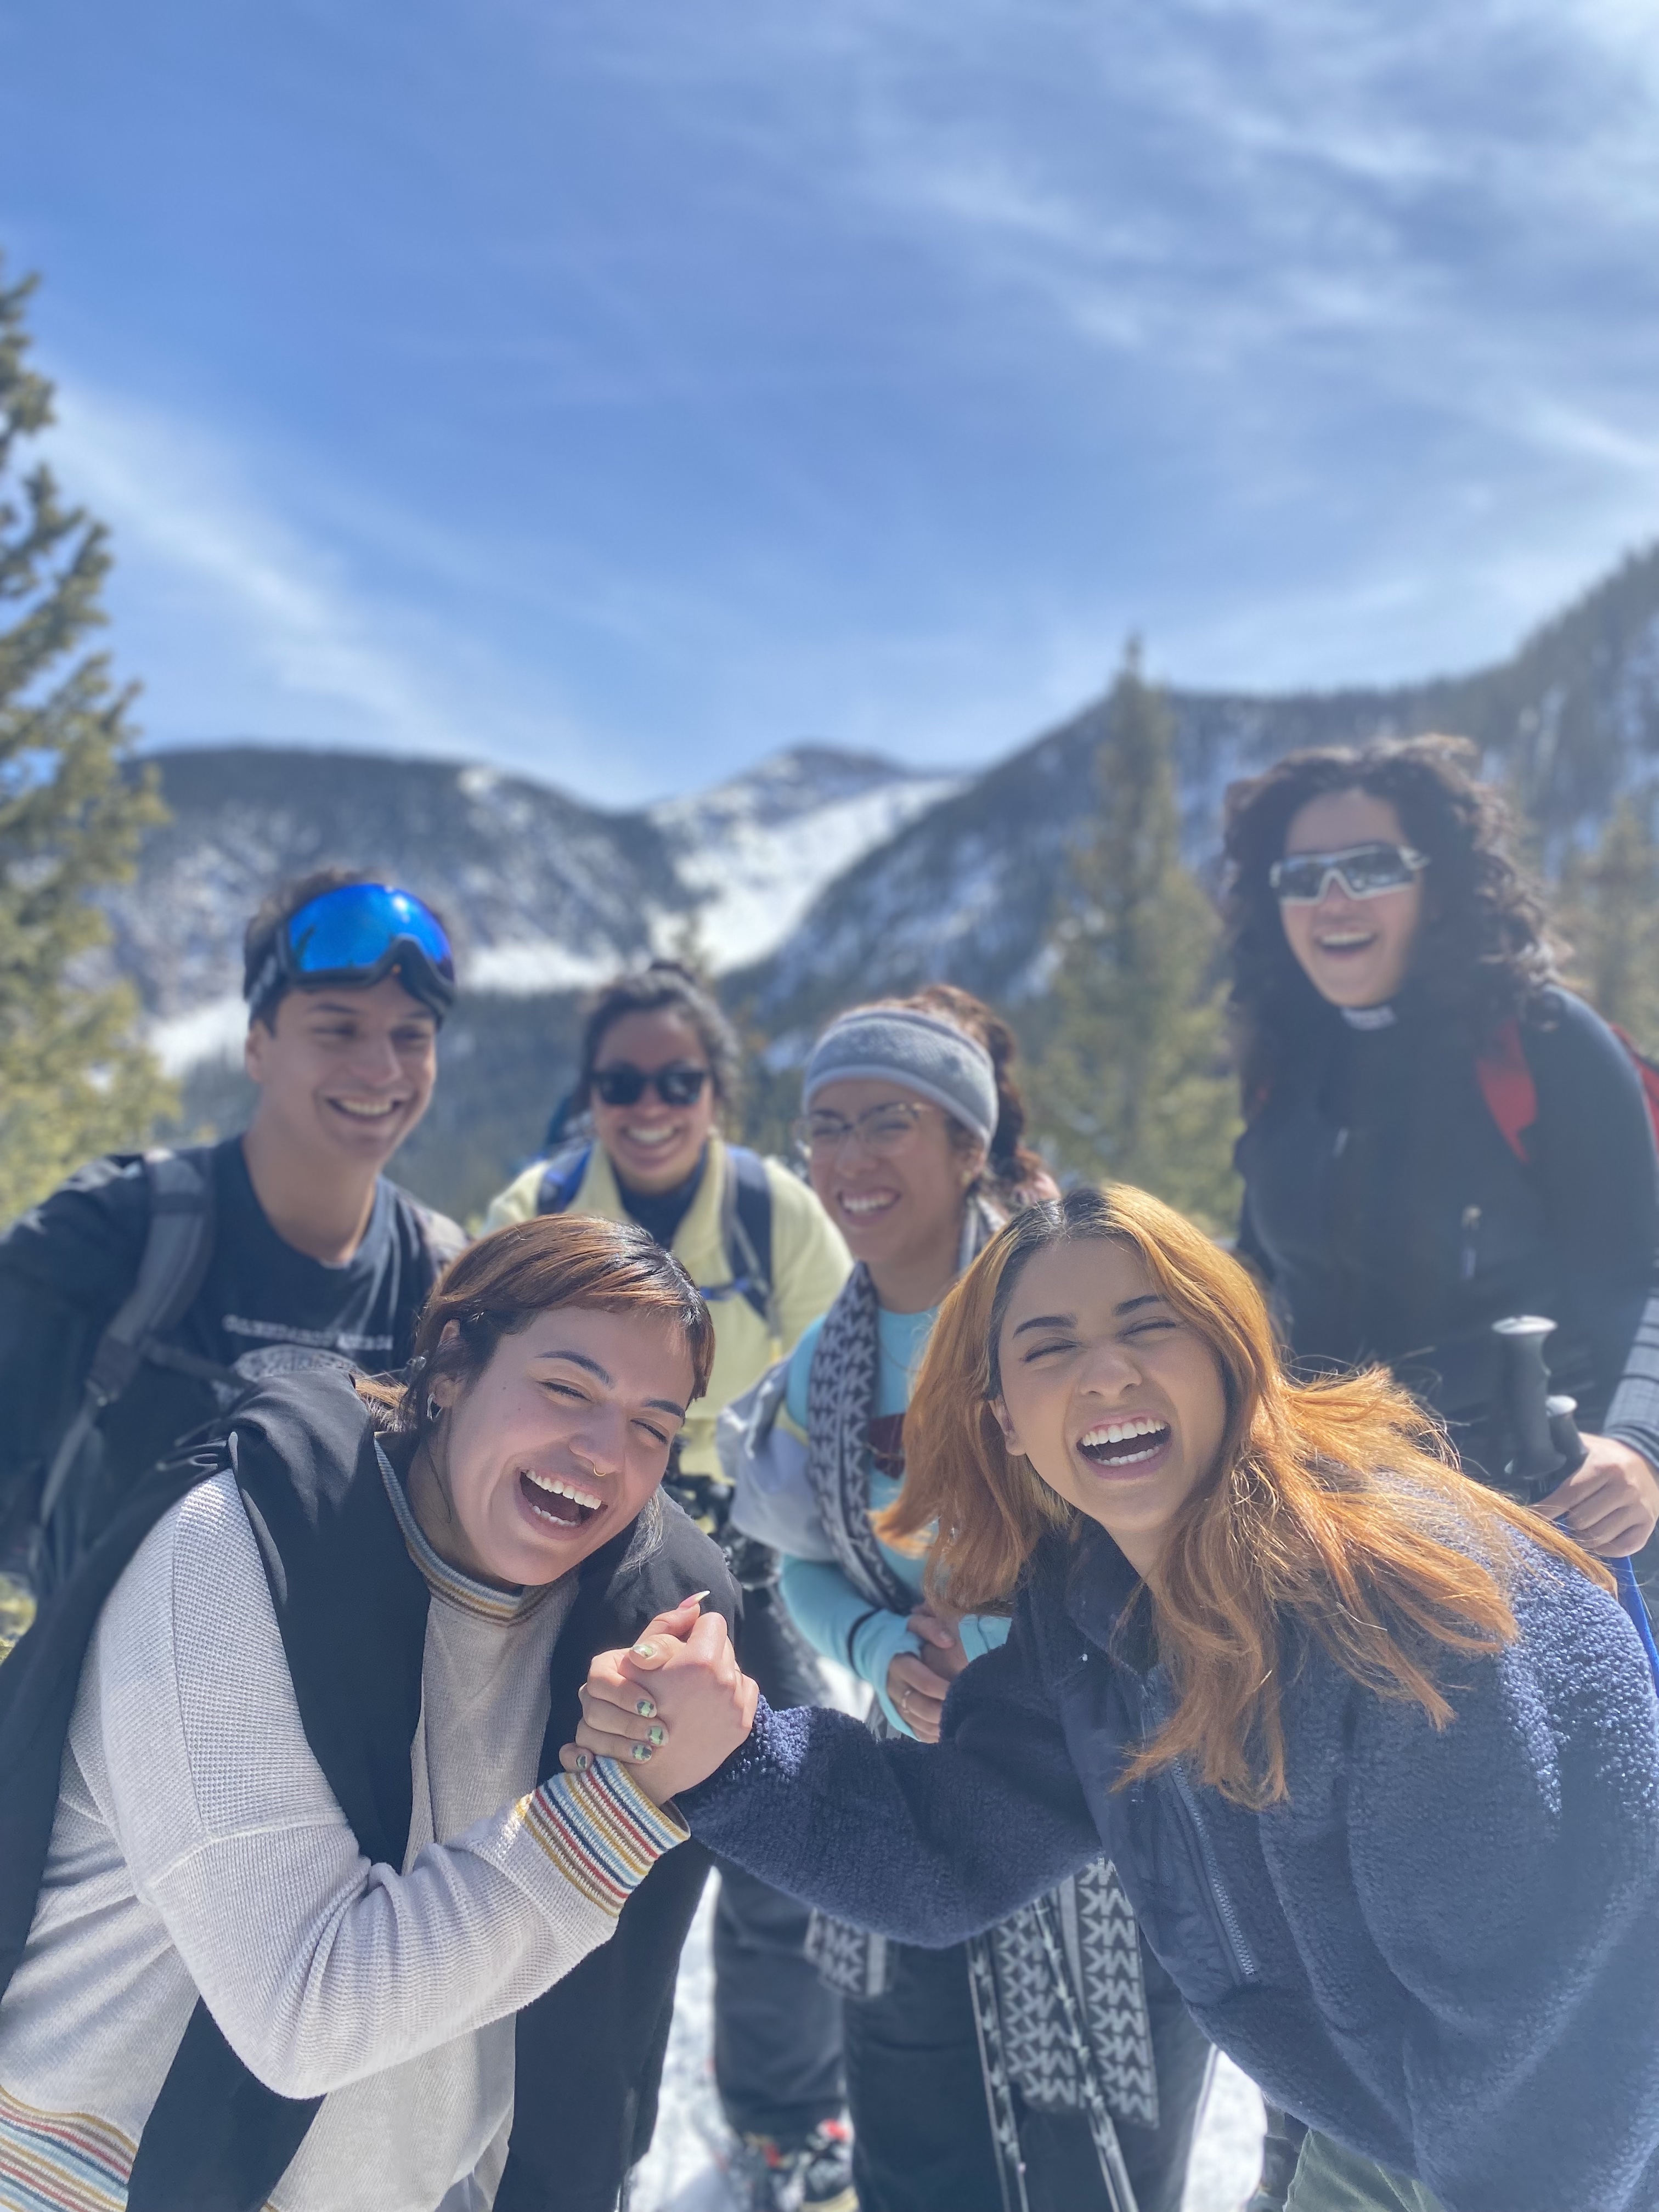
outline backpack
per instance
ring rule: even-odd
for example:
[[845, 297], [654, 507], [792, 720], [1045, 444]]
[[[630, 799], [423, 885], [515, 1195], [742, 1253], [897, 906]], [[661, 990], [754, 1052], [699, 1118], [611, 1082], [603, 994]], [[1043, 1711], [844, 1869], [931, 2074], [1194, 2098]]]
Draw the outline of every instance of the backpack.
[[[1476, 1073], [1487, 1108], [1512, 1152], [1523, 1165], [1530, 1161], [1524, 1137], [1537, 1118], [1536, 1087], [1524, 1053], [1519, 1022], [1512, 1016], [1501, 1024], [1486, 1052], [1476, 1060]], [[1641, 1053], [1627, 1033], [1615, 1024], [1608, 1024], [1636, 1067], [1656, 1140], [1659, 1145], [1659, 1067]]]
[[[740, 1295], [776, 1334], [772, 1291], [772, 1194], [763, 1160], [747, 1147], [728, 1144], [725, 1152], [730, 1167], [722, 1198], [721, 1242], [733, 1277], [729, 1284], [698, 1286], [701, 1296], [712, 1304]], [[570, 1206], [586, 1172], [594, 1147], [591, 1142], [573, 1145], [554, 1154], [546, 1163], [538, 1188], [536, 1212], [539, 1215], [563, 1213]]]
[[[145, 1362], [213, 1384], [227, 1405], [275, 1370], [301, 1365], [351, 1364], [332, 1352], [278, 1345], [263, 1347], [228, 1367], [161, 1340], [186, 1312], [202, 1286], [215, 1249], [216, 1195], [211, 1145], [174, 1150], [157, 1147], [142, 1155], [149, 1201], [148, 1231], [134, 1285], [99, 1339], [85, 1379], [81, 1404], [56, 1448], [43, 1485], [38, 1524], [46, 1528], [79, 1470], [89, 1468], [97, 1450], [96, 1431], [104, 1413], [131, 1386]], [[466, 1239], [454, 1224], [405, 1195], [435, 1274], [464, 1249]]]

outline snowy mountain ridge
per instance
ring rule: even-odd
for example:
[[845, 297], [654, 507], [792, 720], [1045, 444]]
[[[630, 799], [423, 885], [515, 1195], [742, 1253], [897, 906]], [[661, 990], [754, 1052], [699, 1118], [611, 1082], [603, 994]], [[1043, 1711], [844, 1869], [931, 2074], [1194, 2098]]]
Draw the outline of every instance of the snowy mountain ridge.
[[[172, 819], [145, 841], [137, 880], [109, 900], [114, 939], [102, 966], [137, 985], [155, 1040], [186, 1082], [181, 1128], [237, 1127], [250, 1103], [233, 1062], [243, 1026], [238, 946], [244, 920], [276, 879], [334, 860], [385, 873], [432, 897], [451, 921], [467, 989], [445, 1030], [442, 1078], [428, 1118], [398, 1158], [409, 1187], [460, 1218], [474, 1213], [531, 1157], [574, 1070], [580, 987], [652, 951], [686, 948], [722, 973], [724, 994], [764, 1053], [766, 1091], [780, 1099], [816, 1028], [839, 1006], [945, 978], [1006, 1006], [1030, 1051], [1042, 1047], [1044, 984], [1067, 898], [1070, 847], [1099, 803], [1093, 763], [1106, 722], [1099, 700], [970, 776], [925, 775], [870, 756], [816, 744], [793, 747], [711, 788], [630, 812], [605, 812], [540, 782], [480, 765], [241, 745], [157, 757]], [[1659, 547], [1631, 557], [1502, 661], [1460, 676], [1394, 687], [1272, 696], [1170, 690], [1187, 857], [1206, 873], [1215, 866], [1225, 786], [1296, 749], [1432, 729], [1464, 734], [1525, 811], [1547, 868], [1595, 836], [1621, 794], [1659, 791]]]
[[808, 744], [782, 751], [713, 789], [629, 813], [605, 814], [545, 785], [481, 765], [237, 745], [152, 755], [172, 819], [145, 840], [136, 880], [107, 897], [114, 941], [103, 965], [137, 984], [157, 1049], [173, 1073], [230, 1053], [242, 1031], [240, 940], [248, 915], [276, 880], [333, 862], [375, 870], [422, 893], [444, 912], [454, 934], [464, 988], [496, 994], [539, 994], [585, 988], [631, 959], [688, 945], [717, 973], [769, 957], [830, 879], [957, 787], [957, 778], [910, 773], [875, 757]]

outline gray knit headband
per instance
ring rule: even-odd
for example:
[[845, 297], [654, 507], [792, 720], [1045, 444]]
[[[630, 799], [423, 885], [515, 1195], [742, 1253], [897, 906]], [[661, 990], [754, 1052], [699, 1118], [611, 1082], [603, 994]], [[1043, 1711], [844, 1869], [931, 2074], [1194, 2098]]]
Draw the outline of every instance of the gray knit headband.
[[836, 1020], [818, 1040], [807, 1061], [803, 1085], [803, 1107], [809, 1111], [817, 1093], [831, 1082], [853, 1079], [888, 1079], [939, 1106], [989, 1148], [1000, 1115], [994, 1066], [986, 1048], [946, 1019], [914, 1009], [883, 1006], [857, 1010]]

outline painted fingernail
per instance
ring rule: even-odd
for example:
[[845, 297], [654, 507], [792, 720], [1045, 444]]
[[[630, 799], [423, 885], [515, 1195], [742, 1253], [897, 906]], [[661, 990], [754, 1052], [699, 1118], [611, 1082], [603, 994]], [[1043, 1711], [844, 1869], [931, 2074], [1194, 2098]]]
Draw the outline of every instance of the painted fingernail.
[[710, 1590], [704, 1589], [692, 1594], [681, 1602], [701, 1602], [708, 1598], [711, 1594]]
[[649, 1660], [656, 1656], [658, 1646], [654, 1641], [647, 1639], [633, 1647], [633, 1656], [642, 1660]]
[[642, 1763], [649, 1760], [653, 1756], [653, 1747], [650, 1743], [636, 1742], [632, 1746], [632, 1756], [635, 1760]]
[[666, 1741], [666, 1729], [660, 1722], [653, 1724], [647, 1731], [650, 1742], [659, 1747]]
[[577, 1753], [574, 1764], [576, 1771], [584, 1773], [589, 1771], [592, 1762], [590, 1754], [584, 1749]]
[[653, 1700], [647, 1696], [641, 1696], [636, 1701], [636, 1711], [640, 1717], [648, 1719], [654, 1717], [658, 1711]]

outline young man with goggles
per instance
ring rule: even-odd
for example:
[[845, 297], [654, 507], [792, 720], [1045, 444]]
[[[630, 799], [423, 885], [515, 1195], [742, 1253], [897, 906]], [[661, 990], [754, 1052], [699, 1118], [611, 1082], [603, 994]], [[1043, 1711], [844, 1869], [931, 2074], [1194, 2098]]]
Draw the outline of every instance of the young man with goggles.
[[247, 1129], [216, 1145], [94, 1160], [0, 1237], [0, 1565], [38, 1594], [56, 1585], [113, 1516], [142, 1474], [264, 1372], [321, 1359], [391, 1370], [410, 1358], [417, 1317], [441, 1267], [465, 1242], [461, 1231], [390, 1183], [381, 1170], [426, 1111], [436, 1073], [436, 1036], [455, 994], [453, 954], [441, 918], [408, 891], [331, 870], [283, 887], [252, 917], [245, 940], [246, 1069], [259, 1094]]

